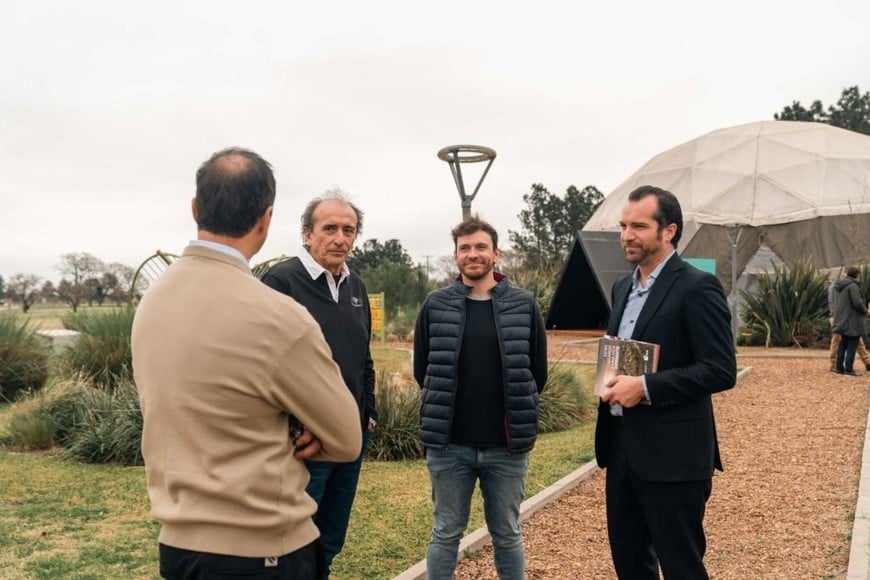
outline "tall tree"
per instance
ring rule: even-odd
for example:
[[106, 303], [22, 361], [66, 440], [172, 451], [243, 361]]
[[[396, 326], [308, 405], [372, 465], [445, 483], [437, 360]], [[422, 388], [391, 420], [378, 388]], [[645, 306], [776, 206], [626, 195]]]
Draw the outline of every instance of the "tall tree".
[[27, 313], [31, 307], [40, 296], [40, 284], [42, 280], [38, 275], [19, 273], [12, 276], [8, 284], [7, 294], [13, 299], [20, 302], [22, 306], [22, 312]]
[[86, 282], [88, 279], [100, 274], [104, 268], [103, 264], [97, 257], [85, 252], [63, 254], [57, 268], [62, 273], [63, 277], [58, 287], [58, 294], [61, 299], [72, 307], [74, 313], [84, 299], [86, 300], [91, 289]]
[[412, 258], [399, 241], [393, 238], [382, 243], [375, 239], [369, 239], [355, 249], [347, 260], [348, 266], [359, 273], [365, 282], [369, 293], [383, 292], [385, 296], [385, 310], [388, 318], [393, 318], [400, 309], [407, 311], [416, 309], [425, 297], [427, 290], [427, 275], [423, 266], [414, 266]]
[[109, 275], [114, 276], [116, 283], [109, 294], [113, 301], [117, 303], [127, 302], [130, 297], [130, 292], [135, 274], [135, 269], [125, 264], [117, 262], [113, 262], [105, 265], [105, 269], [104, 276]]
[[99, 307], [103, 305], [106, 298], [116, 291], [118, 285], [118, 281], [115, 275], [109, 272], [102, 272], [101, 274], [90, 277], [85, 281], [86, 291], [86, 298], [89, 305], [93, 305], [95, 301]]
[[835, 105], [825, 108], [820, 100], [813, 101], [808, 110], [797, 99], [779, 113], [774, 114], [775, 120], [796, 121], [807, 121], [827, 123], [842, 128], [864, 134], [870, 135], [870, 92], [861, 93], [859, 87], [855, 85], [843, 89], [841, 96]]
[[406, 313], [415, 312], [424, 299], [428, 291], [428, 281], [424, 266], [410, 266], [385, 262], [376, 267], [363, 270], [360, 274], [366, 283], [367, 289], [370, 293], [376, 293], [383, 292], [385, 299], [385, 313], [388, 319], [394, 319], [400, 309]]
[[5, 297], [5, 288], [4, 279], [2, 275], [0, 275], [0, 300], [4, 299]]
[[560, 267], [574, 242], [577, 231], [583, 227], [603, 200], [604, 196], [595, 186], [587, 186], [580, 190], [572, 185], [568, 187], [563, 198], [551, 193], [540, 182], [532, 185], [531, 191], [523, 196], [523, 200], [527, 207], [519, 213], [521, 231], [508, 231], [513, 248], [525, 256], [524, 266], [533, 270], [555, 271]]
[[57, 291], [52, 281], [47, 279], [43, 284], [40, 290], [40, 296], [44, 302], [56, 303], [58, 299]]
[[368, 239], [362, 245], [355, 248], [347, 260], [348, 267], [358, 272], [379, 266], [386, 263], [397, 264], [409, 268], [413, 267], [413, 259], [403, 247], [400, 241], [396, 239], [390, 239], [382, 243], [375, 239]]

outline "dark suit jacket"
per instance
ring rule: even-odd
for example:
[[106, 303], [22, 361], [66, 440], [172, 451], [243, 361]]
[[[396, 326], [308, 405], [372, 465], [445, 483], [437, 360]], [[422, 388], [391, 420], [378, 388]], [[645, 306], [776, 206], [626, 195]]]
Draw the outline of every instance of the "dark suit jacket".
[[[632, 338], [661, 345], [658, 372], [645, 376], [651, 404], [624, 409], [623, 425], [626, 450], [632, 470], [644, 481], [688, 481], [711, 478], [714, 468], [722, 469], [710, 395], [734, 387], [736, 379], [736, 361], [727, 302], [721, 285], [715, 277], [693, 267], [674, 254], [668, 261], [653, 285], [635, 326]], [[600, 403], [595, 438], [597, 462], [602, 468], [606, 466], [616, 420], [610, 414], [609, 404]], [[608, 326], [608, 334], [616, 336], [633, 280], [628, 276], [617, 281], [612, 290], [613, 309]]]

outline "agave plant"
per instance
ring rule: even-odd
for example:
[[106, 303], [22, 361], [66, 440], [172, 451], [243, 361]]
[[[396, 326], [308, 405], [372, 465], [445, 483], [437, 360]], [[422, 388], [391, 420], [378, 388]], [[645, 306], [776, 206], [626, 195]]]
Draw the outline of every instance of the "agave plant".
[[791, 268], [784, 264], [780, 267], [772, 264], [772, 273], [759, 277], [757, 290], [753, 293], [740, 289], [740, 295], [746, 303], [741, 315], [744, 324], [740, 339], [744, 344], [772, 346], [805, 346], [821, 337], [827, 327], [827, 293], [828, 279], [812, 267], [808, 259], [798, 260]]

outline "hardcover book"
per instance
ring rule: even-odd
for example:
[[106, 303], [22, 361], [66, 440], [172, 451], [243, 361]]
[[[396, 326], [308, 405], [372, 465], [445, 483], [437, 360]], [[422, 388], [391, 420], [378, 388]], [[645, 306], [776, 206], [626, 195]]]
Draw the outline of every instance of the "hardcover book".
[[657, 371], [660, 349], [660, 345], [647, 342], [609, 336], [606, 335], [599, 340], [596, 377], [593, 391], [596, 396], [603, 396], [607, 390], [606, 383], [612, 378], [619, 375], [639, 376]]

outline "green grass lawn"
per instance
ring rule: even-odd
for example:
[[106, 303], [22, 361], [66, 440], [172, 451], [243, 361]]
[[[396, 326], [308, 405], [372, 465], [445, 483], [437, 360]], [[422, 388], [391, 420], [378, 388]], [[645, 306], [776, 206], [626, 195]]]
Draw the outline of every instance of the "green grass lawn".
[[[63, 460], [54, 455], [21, 453], [0, 450], [0, 494], [0, 578], [157, 578], [156, 539], [160, 526], [149, 517], [143, 468], [91, 465]], [[432, 520], [428, 478], [424, 464], [421, 460], [400, 462], [365, 461], [345, 549], [332, 565], [336, 578], [390, 578], [424, 557]], [[563, 432], [543, 435], [531, 456], [527, 487], [528, 498], [592, 458], [592, 424], [588, 424]], [[476, 497], [468, 532], [483, 525], [481, 503]]]
[[[160, 526], [150, 518], [143, 469], [104, 465], [88, 465], [66, 460], [52, 454], [18, 453], [0, 448], [0, 578], [157, 578], [157, 536]], [[429, 480], [423, 460], [390, 462], [365, 461], [344, 552], [332, 564], [335, 578], [391, 578], [424, 557], [432, 522]], [[592, 459], [592, 421], [567, 431], [542, 435], [531, 455], [525, 495], [530, 497]], [[378, 348], [372, 350], [378, 372], [409, 374], [410, 358], [406, 350]], [[474, 500], [468, 533], [484, 524], [479, 496]], [[591, 384], [592, 367], [582, 366], [586, 386]], [[8, 407], [0, 404], [0, 432]]]

